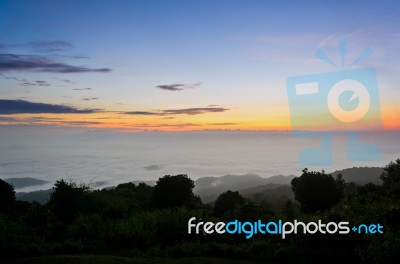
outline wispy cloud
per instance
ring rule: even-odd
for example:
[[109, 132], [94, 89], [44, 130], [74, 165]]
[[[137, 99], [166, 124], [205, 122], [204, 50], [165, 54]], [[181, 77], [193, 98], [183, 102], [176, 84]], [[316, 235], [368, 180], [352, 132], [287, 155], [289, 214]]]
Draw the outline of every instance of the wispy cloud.
[[50, 82], [49, 84], [47, 81], [40, 80], [32, 81], [28, 81], [24, 79], [24, 81], [20, 83], [20, 85], [27, 86], [50, 86]]
[[176, 109], [172, 109], [164, 110], [162, 111], [166, 114], [178, 115], [180, 114], [193, 115], [204, 114], [209, 113], [224, 112], [230, 109], [219, 107], [205, 107], [203, 108], [196, 108]]
[[146, 129], [155, 128], [179, 128], [192, 127], [196, 127], [203, 126], [202, 124], [190, 123], [185, 123], [167, 124], [149, 124], [146, 123], [142, 124], [133, 124], [134, 128]]
[[83, 98], [81, 99], [85, 101], [98, 100], [98, 98], [96, 97], [92, 97], [90, 98]]
[[79, 91], [90, 90], [92, 90], [92, 88], [91, 88], [75, 88], [71, 90]]
[[30, 126], [34, 125], [47, 126], [57, 126], [80, 127], [85, 127], [95, 125], [100, 125], [104, 123], [95, 121], [79, 121], [67, 120], [60, 118], [38, 117], [30, 117], [22, 116], [24, 117], [17, 116], [19, 117], [13, 116], [0, 116], [0, 125], [9, 125]]
[[20, 45], [22, 46], [34, 49], [35, 51], [46, 52], [58, 52], [73, 48], [73, 46], [70, 42], [64, 41], [57, 40], [53, 41], [36, 41], [28, 42], [24, 44]]
[[11, 122], [15, 120], [16, 119], [10, 116], [0, 116], [0, 122]]
[[155, 116], [163, 115], [162, 113], [158, 112], [142, 111], [130, 111], [128, 112], [123, 112], [123, 114], [136, 115]]
[[75, 66], [59, 62], [56, 61], [49, 57], [44, 56], [32, 55], [28, 55], [8, 54], [4, 53], [0, 55], [0, 72], [13, 71], [29, 71], [38, 72], [61, 73], [78, 73], [97, 72], [101, 73], [110, 72], [112, 69], [104, 68], [91, 68], [80, 66]]
[[82, 114], [99, 112], [99, 109], [80, 109], [69, 106], [56, 104], [36, 103], [23, 100], [10, 100], [0, 99], [0, 114], [6, 115], [15, 114], [28, 114], [51, 113], [57, 114], [68, 113], [82, 113]]
[[208, 125], [217, 126], [225, 126], [236, 125], [239, 123], [224, 122], [220, 123], [211, 123]]
[[163, 90], [172, 91], [181, 91], [187, 89], [194, 88], [198, 87], [202, 85], [202, 82], [196, 82], [198, 83], [188, 84], [169, 84], [159, 85], [155, 87], [161, 89]]
[[26, 86], [48, 86], [51, 84], [46, 81], [42, 80], [38, 80], [30, 81], [24, 78], [23, 79], [12, 76], [7, 76], [1, 73], [0, 74], [0, 75], [4, 77], [4, 79], [10, 80], [14, 80], [18, 82], [19, 85]]
[[229, 110], [228, 108], [218, 107], [205, 107], [201, 108], [193, 108], [175, 109], [171, 109], [156, 111], [137, 111], [123, 112], [124, 114], [135, 115], [142, 115], [155, 116], [176, 115], [195, 115], [211, 113], [224, 112]]
[[150, 171], [161, 170], [163, 167], [159, 165], [151, 165], [143, 167], [143, 169], [148, 170], [146, 171]]

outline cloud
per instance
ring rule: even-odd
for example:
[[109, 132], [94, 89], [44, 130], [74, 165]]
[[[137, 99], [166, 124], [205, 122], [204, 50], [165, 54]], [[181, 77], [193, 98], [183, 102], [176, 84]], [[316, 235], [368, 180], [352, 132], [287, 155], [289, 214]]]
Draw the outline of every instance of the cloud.
[[92, 90], [92, 88], [91, 88], [75, 88], [71, 90], [79, 91], [90, 90]]
[[194, 115], [219, 112], [224, 112], [230, 109], [228, 109], [220, 107], [205, 107], [203, 108], [195, 108], [177, 109], [173, 109], [163, 110], [163, 113], [165, 114], [180, 115], [178, 114]]
[[0, 116], [0, 122], [11, 122], [15, 120], [13, 117], [5, 116]]
[[185, 89], [194, 88], [198, 87], [198, 86], [202, 85], [202, 82], [196, 82], [198, 83], [190, 84], [177, 84], [159, 85], [155, 87], [161, 89], [163, 90], [172, 91], [181, 91]]
[[4, 77], [4, 79], [10, 80], [14, 80], [18, 82], [20, 84], [18, 85], [27, 86], [48, 86], [51, 84], [46, 81], [41, 80], [31, 81], [30, 81], [24, 78], [22, 79], [12, 76], [7, 76], [1, 73], [0, 74], [0, 75]]
[[173, 127], [177, 128], [188, 127], [195, 127], [202, 126], [202, 124], [188, 123], [182, 123], [180, 124], [161, 124], [156, 126], [161, 127]]
[[62, 41], [35, 41], [31, 42], [28, 42], [22, 45], [23, 46], [34, 49], [34, 50], [44, 52], [56, 52], [63, 51], [68, 49], [73, 48], [73, 46], [70, 42]]
[[0, 99], [0, 114], [6, 115], [15, 114], [27, 114], [50, 113], [60, 114], [65, 113], [94, 113], [100, 110], [94, 109], [78, 109], [70, 106], [62, 105], [41, 103], [37, 103], [21, 100], [12, 100]]
[[208, 125], [217, 126], [226, 126], [233, 125], [237, 125], [237, 123], [233, 123], [227, 122], [225, 123], [211, 123]]
[[174, 128], [195, 127], [203, 126], [202, 124], [188, 123], [167, 124], [149, 124], [145, 123], [143, 124], [135, 124], [134, 127], [137, 128]]
[[105, 68], [90, 68], [79, 66], [75, 66], [63, 63], [58, 62], [48, 57], [43, 56], [31, 55], [26, 55], [8, 54], [2, 53], [4, 54], [0, 54], [0, 72], [11, 71], [29, 71], [38, 72], [61, 73], [77, 73], [98, 72], [103, 73], [112, 71], [111, 69]]
[[153, 115], [157, 116], [160, 115], [164, 115], [161, 113], [156, 112], [142, 111], [131, 111], [129, 112], [123, 112], [123, 114], [136, 115]]
[[156, 165], [151, 165], [143, 167], [145, 170], [150, 171], [161, 170], [162, 168], [162, 166]]
[[92, 121], [63, 121], [60, 123], [76, 126], [81, 126], [92, 125], [103, 124], [102, 122]]
[[23, 80], [20, 84], [20, 85], [27, 86], [48, 86], [51, 84], [46, 81], [39, 80], [35, 81], [28, 81], [24, 79]]
[[87, 101], [96, 100], [99, 98], [95, 97], [90, 97], [92, 98], [82, 98], [82, 100]]
[[0, 125], [6, 125], [4, 124], [11, 125], [9, 124], [16, 125], [25, 125], [58, 126], [63, 126], [68, 125], [66, 126], [80, 127], [90, 125], [96, 125], [103, 124], [102, 122], [94, 121], [71, 121], [65, 120], [61, 118], [37, 117], [24, 117], [4, 116], [0, 116]]
[[203, 108], [193, 108], [175, 109], [171, 109], [156, 111], [137, 111], [123, 112], [123, 114], [136, 115], [160, 116], [171, 115], [195, 115], [211, 113], [222, 112], [228, 111], [229, 109], [221, 107], [205, 107]]

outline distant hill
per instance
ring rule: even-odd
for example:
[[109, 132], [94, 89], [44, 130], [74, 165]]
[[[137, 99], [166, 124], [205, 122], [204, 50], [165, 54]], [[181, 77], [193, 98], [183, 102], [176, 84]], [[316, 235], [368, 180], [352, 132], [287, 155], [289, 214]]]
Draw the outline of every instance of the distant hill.
[[265, 179], [253, 174], [247, 174], [245, 175], [238, 175], [240, 176], [232, 175], [228, 175], [220, 177], [208, 177], [200, 178], [195, 181], [195, 185], [194, 192], [202, 197], [211, 196], [221, 193], [228, 190], [236, 191], [241, 189], [253, 187], [265, 184]]
[[330, 174], [334, 177], [340, 173], [342, 173], [343, 177], [343, 179], [347, 182], [354, 182], [362, 185], [370, 182], [380, 184], [381, 182], [379, 178], [382, 173], [384, 172], [383, 168], [375, 167], [352, 167], [354, 168], [350, 168], [336, 171]]
[[278, 185], [277, 187], [273, 188], [264, 189], [263, 191], [258, 191], [252, 192], [252, 189], [242, 190], [238, 192], [245, 197], [253, 199], [256, 201], [265, 201], [275, 210], [280, 210], [284, 208], [286, 203], [288, 200], [295, 201], [293, 192], [290, 185]]
[[14, 188], [21, 188], [33, 186], [40, 185], [47, 183], [47, 181], [45, 181], [33, 178], [27, 177], [23, 178], [10, 178], [4, 179], [4, 181], [14, 186]]
[[[243, 196], [250, 197], [255, 194], [260, 193], [264, 195], [271, 195], [270, 199], [275, 200], [283, 195], [290, 199], [294, 196], [293, 195], [289, 186], [292, 179], [297, 177], [293, 175], [285, 176], [280, 175], [267, 178], [263, 178], [254, 174], [248, 174], [244, 175], [228, 175], [221, 177], [208, 177], [200, 178], [195, 181], [195, 185], [194, 192], [200, 196], [203, 202], [212, 202], [217, 198], [219, 194], [228, 190], [239, 191]], [[343, 179], [347, 182], [354, 182], [362, 185], [370, 182], [375, 183], [380, 183], [379, 177], [383, 172], [383, 168], [373, 167], [355, 167], [336, 171], [330, 174], [335, 177], [340, 173], [343, 175]], [[285, 186], [284, 189], [278, 189], [282, 187]]]
[[[278, 205], [282, 200], [292, 199], [293, 195], [290, 188], [290, 181], [297, 176], [292, 175], [286, 176], [279, 175], [268, 178], [263, 178], [254, 174], [246, 174], [244, 175], [227, 175], [220, 177], [205, 177], [195, 180], [195, 184], [194, 193], [200, 196], [203, 202], [207, 203], [213, 201], [222, 193], [228, 190], [239, 191], [244, 197], [252, 197], [255, 195], [260, 195], [268, 200], [278, 201]], [[375, 167], [355, 167], [336, 171], [330, 174], [335, 176], [342, 172], [343, 177], [346, 182], [354, 182], [358, 184], [365, 184], [369, 182], [376, 183], [380, 183], [379, 176], [385, 171], [381, 168]], [[21, 192], [17, 194], [17, 199], [27, 201], [36, 201], [42, 203], [46, 202], [52, 190], [44, 190], [25, 193]], [[4, 180], [11, 184], [16, 188], [20, 188], [44, 184], [46, 181], [30, 178], [9, 178]], [[133, 183], [137, 184], [143, 182], [154, 187], [156, 181], [134, 181]]]
[[43, 204], [47, 203], [53, 190], [51, 189], [47, 189], [49, 190], [42, 190], [30, 192], [22, 192], [16, 193], [16, 199], [18, 200], [30, 202], [36, 201], [37, 202]]

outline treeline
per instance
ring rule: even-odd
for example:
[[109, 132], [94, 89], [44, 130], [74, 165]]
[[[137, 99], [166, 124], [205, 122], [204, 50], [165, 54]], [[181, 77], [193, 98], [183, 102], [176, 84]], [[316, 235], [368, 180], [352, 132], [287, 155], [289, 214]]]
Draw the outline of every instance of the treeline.
[[[213, 204], [203, 204], [200, 198], [193, 193], [194, 183], [187, 175], [165, 176], [159, 179], [155, 186], [127, 183], [110, 188], [95, 191], [86, 185], [62, 180], [56, 182], [48, 202], [43, 205], [33, 202], [16, 201], [13, 187], [0, 179], [0, 254], [4, 257], [25, 257], [56, 254], [103, 254], [127, 256], [177, 257], [208, 256], [231, 258], [240, 258], [258, 261], [316, 263], [348, 260], [356, 262], [397, 262], [400, 253], [400, 159], [385, 166], [381, 179], [382, 184], [359, 185], [344, 182], [340, 175], [335, 178], [324, 172], [315, 172], [304, 169], [302, 175], [292, 180], [291, 184], [297, 203], [287, 200], [283, 209], [275, 210], [264, 200], [244, 198], [238, 192], [228, 191], [221, 194]], [[335, 234], [304, 234], [290, 235], [283, 239], [278, 235], [255, 235], [250, 239], [246, 239], [244, 235], [216, 234], [188, 234], [187, 228], [188, 220], [193, 217], [212, 222], [239, 220], [243, 221], [291, 221], [296, 220], [306, 222], [314, 221], [331, 222], [349, 221], [351, 225], [368, 224], [380, 224], [384, 226], [384, 234], [360, 234], [353, 232], [345, 235]]]

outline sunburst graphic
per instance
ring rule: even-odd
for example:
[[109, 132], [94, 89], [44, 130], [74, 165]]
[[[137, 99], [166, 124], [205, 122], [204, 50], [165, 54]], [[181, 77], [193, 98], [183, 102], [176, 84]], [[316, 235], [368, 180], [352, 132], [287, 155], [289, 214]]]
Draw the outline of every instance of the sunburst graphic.
[[[341, 57], [341, 66], [345, 68], [345, 61], [347, 50], [347, 39], [343, 38], [341, 38], [339, 42], [340, 53]], [[372, 54], [372, 50], [368, 47], [354, 60], [349, 64], [350, 67], [362, 61], [368, 57]], [[337, 64], [334, 63], [321, 49], [317, 49], [316, 54], [317, 57], [326, 63], [337, 68], [338, 68]]]

